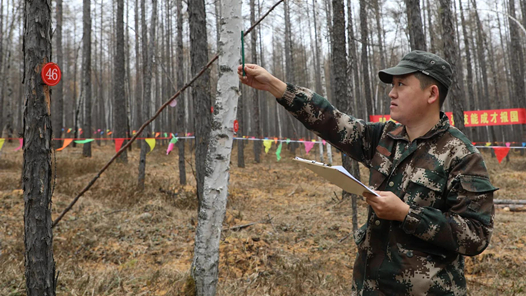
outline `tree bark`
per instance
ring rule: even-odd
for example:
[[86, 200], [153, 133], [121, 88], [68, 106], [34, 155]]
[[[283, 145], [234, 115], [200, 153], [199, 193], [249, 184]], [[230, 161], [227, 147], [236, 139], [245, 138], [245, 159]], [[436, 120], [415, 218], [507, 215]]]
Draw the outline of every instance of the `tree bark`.
[[442, 36], [445, 59], [451, 64], [453, 76], [453, 80], [449, 90], [449, 94], [448, 96], [453, 106], [453, 110], [455, 127], [465, 133], [464, 122], [464, 118], [463, 114], [464, 110], [464, 93], [462, 83], [461, 61], [458, 52], [458, 45], [455, 38], [455, 30], [453, 24], [453, 16], [451, 10], [451, 0], [439, 0], [440, 6], [440, 18], [443, 34]]
[[[113, 128], [113, 132], [114, 138], [126, 138], [127, 124], [126, 99], [125, 98], [125, 69], [124, 38], [124, 0], [117, 0], [116, 47], [116, 54], [114, 68], [115, 86], [114, 97], [113, 120], [114, 123]], [[118, 162], [127, 163], [127, 151], [123, 151], [117, 160]], [[122, 143], [125, 145], [126, 141]]]
[[218, 278], [219, 254], [219, 246], [221, 231], [226, 209], [228, 190], [230, 162], [233, 139], [233, 126], [236, 115], [236, 109], [239, 93], [239, 80], [237, 76], [237, 67], [239, 63], [240, 42], [239, 33], [242, 29], [241, 8], [242, 0], [222, 0], [222, 8], [223, 14], [219, 55], [219, 76], [215, 108], [208, 152], [209, 157], [206, 164], [207, 174], [204, 179], [204, 191], [198, 215], [194, 253], [194, 258], [192, 266], [192, 275], [195, 281], [196, 295], [201, 296], [215, 295]]
[[[90, 138], [92, 135], [91, 109], [92, 109], [91, 101], [92, 97], [91, 68], [91, 0], [83, 0], [83, 52], [82, 57], [83, 81], [82, 85], [83, 89], [82, 93], [84, 98], [84, 117], [83, 134], [85, 138]], [[92, 153], [91, 148], [91, 142], [83, 144], [83, 157], [91, 157]]]
[[[195, 103], [195, 108], [194, 127], [196, 147], [196, 157], [197, 193], [199, 201], [203, 198], [203, 193], [204, 179], [206, 172], [206, 156], [208, 148], [211, 114], [211, 100], [209, 80], [210, 80], [210, 74], [208, 69], [196, 83], [192, 90], [192, 96]], [[205, 0], [194, 0], [188, 9], [189, 13], [191, 51], [191, 67], [192, 75], [196, 75], [208, 63], [208, 47], [205, 8]]]
[[[184, 74], [183, 39], [183, 23], [182, 0], [177, 0], [177, 41], [177, 89], [181, 89], [184, 84]], [[178, 149], [179, 179], [181, 186], [186, 184], [185, 153], [185, 147], [186, 139], [179, 139], [178, 144]], [[186, 94], [182, 93], [178, 99], [177, 121], [178, 125], [178, 131], [182, 136], [186, 136], [185, 107], [186, 109], [185, 100]]]
[[44, 84], [41, 78], [42, 67], [51, 60], [51, 7], [49, 1], [39, 0], [25, 2], [24, 47], [24, 72], [25, 94], [24, 121], [24, 141], [23, 187], [24, 193], [24, 232], [26, 292], [28, 296], [54, 296], [56, 288], [55, 267], [53, 256], [53, 242], [51, 208], [52, 191], [51, 186], [51, 146], [52, 128], [50, 114], [50, 88]]
[[[54, 113], [52, 116], [53, 120], [53, 125], [54, 137], [58, 138], [62, 138], [62, 128], [64, 127], [63, 120], [64, 105], [63, 98], [63, 89], [64, 81], [54, 87], [55, 93], [53, 101]], [[56, 58], [57, 63], [64, 74], [65, 70], [63, 59], [62, 32], [63, 14], [63, 0], [56, 0], [56, 30], [54, 36], [56, 39], [56, 49], [57, 53]], [[62, 147], [62, 140], [56, 140], [53, 147], [58, 148]]]
[[366, 114], [364, 114], [364, 120], [368, 120], [368, 116], [373, 114], [372, 98], [370, 86], [368, 54], [367, 50], [368, 38], [369, 32], [368, 34], [367, 9], [367, 2], [364, 0], [360, 0], [360, 19], [362, 46], [361, 58], [363, 78], [363, 82], [362, 82], [364, 89], [364, 98], [363, 98], [366, 102]]
[[[260, 100], [259, 91], [255, 89], [251, 89], [253, 100], [253, 113], [252, 111], [253, 118], [255, 135], [257, 139], [262, 139], [262, 130], [260, 120]], [[250, 35], [251, 39], [251, 49], [252, 63], [258, 64], [257, 49], [257, 33], [255, 32]], [[262, 147], [262, 141], [253, 141], [254, 153], [254, 158], [256, 163], [260, 163], [262, 159], [260, 159]], [[251, 24], [254, 24], [256, 20], [255, 15], [255, 0], [250, 0], [250, 20]]]
[[408, 19], [408, 30], [410, 38], [410, 42], [411, 50], [422, 50], [426, 51], [427, 49], [425, 41], [425, 36], [423, 31], [423, 27], [421, 15], [420, 0], [405, 0], [407, 17]]

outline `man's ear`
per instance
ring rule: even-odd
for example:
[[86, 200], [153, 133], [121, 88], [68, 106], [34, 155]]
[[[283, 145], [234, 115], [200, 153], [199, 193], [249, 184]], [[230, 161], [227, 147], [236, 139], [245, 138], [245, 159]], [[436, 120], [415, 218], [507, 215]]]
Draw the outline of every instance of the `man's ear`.
[[439, 100], [439, 90], [437, 85], [433, 84], [432, 84], [429, 89], [429, 93], [428, 100], [427, 100], [429, 104], [433, 104], [435, 102]]

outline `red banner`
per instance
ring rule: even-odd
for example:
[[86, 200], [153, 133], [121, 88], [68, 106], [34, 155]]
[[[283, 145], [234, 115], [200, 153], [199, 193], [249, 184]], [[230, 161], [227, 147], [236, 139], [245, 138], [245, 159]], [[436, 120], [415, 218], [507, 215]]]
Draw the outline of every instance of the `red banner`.
[[[516, 108], [514, 109], [497, 109], [491, 110], [469, 111], [464, 111], [464, 124], [466, 127], [500, 125], [522, 124], [526, 124], [526, 108]], [[385, 122], [391, 120], [390, 115], [371, 115], [369, 118], [370, 122]], [[446, 112], [446, 114], [449, 118], [453, 126], [454, 124], [454, 120], [452, 112]]]

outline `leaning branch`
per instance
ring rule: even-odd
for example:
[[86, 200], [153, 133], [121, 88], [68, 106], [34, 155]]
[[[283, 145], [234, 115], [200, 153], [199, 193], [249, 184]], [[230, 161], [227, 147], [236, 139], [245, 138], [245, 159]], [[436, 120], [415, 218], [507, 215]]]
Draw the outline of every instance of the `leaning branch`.
[[[73, 200], [53, 222], [52, 227], [55, 227], [65, 215], [65, 214], [69, 212], [82, 195], [89, 190], [100, 177], [105, 170], [121, 155], [123, 151], [129, 147], [149, 124], [156, 119], [165, 108], [184, 91], [196, 81], [218, 58], [219, 56], [217, 53], [200, 72], [195, 76], [174, 95], [161, 106], [157, 111], [153, 117], [152, 117], [142, 125], [136, 134], [132, 137], [130, 141], [119, 150], [108, 162], [96, 175], [88, 184]], [[247, 30], [245, 31], [245, 35], [249, 33], [273, 10], [282, 2], [286, 0], [280, 0], [264, 15], [254, 24]]]

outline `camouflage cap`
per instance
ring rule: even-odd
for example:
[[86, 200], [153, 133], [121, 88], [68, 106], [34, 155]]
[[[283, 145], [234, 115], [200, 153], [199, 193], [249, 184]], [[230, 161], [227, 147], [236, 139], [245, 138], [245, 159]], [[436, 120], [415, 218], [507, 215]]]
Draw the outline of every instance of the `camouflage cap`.
[[379, 77], [382, 82], [387, 83], [392, 83], [393, 76], [404, 75], [416, 72], [420, 72], [433, 78], [442, 84], [448, 89], [449, 89], [452, 82], [452, 71], [451, 66], [447, 61], [436, 55], [425, 51], [415, 50], [405, 55], [399, 63], [394, 67], [379, 71]]

